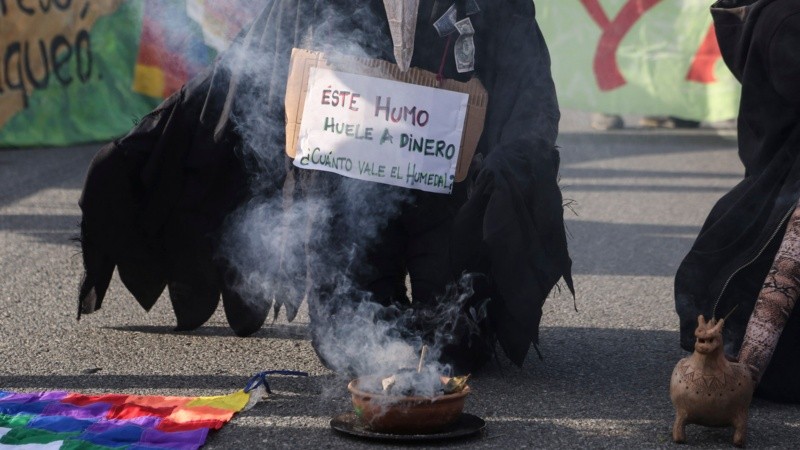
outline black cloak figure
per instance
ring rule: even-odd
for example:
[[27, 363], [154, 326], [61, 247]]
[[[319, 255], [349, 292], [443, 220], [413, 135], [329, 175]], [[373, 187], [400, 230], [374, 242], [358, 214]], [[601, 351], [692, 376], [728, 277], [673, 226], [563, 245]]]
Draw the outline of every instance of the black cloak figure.
[[[559, 114], [546, 45], [536, 23], [532, 0], [420, 0], [412, 65], [461, 82], [477, 76], [488, 91], [489, 104], [484, 130], [467, 180], [456, 185], [452, 195], [418, 192], [294, 168], [286, 158], [284, 96], [292, 47], [396, 61], [383, 0], [270, 0], [254, 21], [214, 63], [148, 115], [126, 136], [104, 147], [92, 162], [80, 203], [83, 213], [81, 228], [85, 273], [80, 292], [79, 309], [86, 314], [99, 309], [116, 266], [122, 282], [145, 309], [150, 309], [167, 286], [180, 331], [200, 327], [215, 311], [221, 294], [227, 320], [237, 335], [246, 336], [260, 329], [274, 300], [276, 309], [284, 305], [291, 321], [301, 300], [309, 299], [313, 329], [326, 322], [327, 306], [347, 282], [355, 289], [368, 292], [373, 300], [388, 306], [407, 303], [404, 280], [410, 274], [414, 303], [434, 304], [464, 271], [481, 273], [474, 298], [489, 298], [488, 317], [481, 326], [490, 341], [497, 340], [513, 362], [521, 365], [532, 343], [537, 344], [541, 308], [550, 291], [562, 276], [572, 292], [571, 265], [566, 244], [561, 193], [556, 183], [560, 157], [555, 146]], [[283, 212], [300, 210], [299, 204], [313, 204], [312, 199], [334, 206], [325, 215], [308, 208], [308, 214], [282, 215], [265, 209], [264, 220], [275, 224], [274, 235], [301, 229], [303, 258], [290, 258], [285, 247], [242, 258], [222, 252], [232, 220], [248, 205], [263, 203], [279, 204]], [[453, 4], [459, 21], [468, 18], [474, 29], [474, 68], [455, 61], [458, 33], [440, 36], [434, 24]], [[267, 276], [270, 285], [255, 295], [243, 286], [247, 282], [246, 265], [257, 260], [277, 261]], [[486, 355], [471, 341], [458, 343], [462, 368], [482, 363]], [[357, 225], [383, 203], [385, 219], [370, 236], [360, 236]]]
[[[722, 0], [713, 5], [711, 9], [724, 61], [743, 86], [738, 122], [739, 155], [745, 167], [745, 178], [719, 201], [711, 211], [693, 247], [680, 266], [675, 279], [676, 308], [680, 318], [682, 348], [692, 351], [696, 319], [699, 314], [719, 318], [733, 311], [724, 328], [725, 350], [728, 357], [737, 358], [757, 298], [783, 237], [787, 222], [800, 196], [800, 43], [800, 3], [789, 0]], [[800, 373], [800, 308], [795, 308], [784, 329], [772, 359], [759, 385], [757, 393], [776, 400], [800, 401], [800, 387], [796, 380]]]

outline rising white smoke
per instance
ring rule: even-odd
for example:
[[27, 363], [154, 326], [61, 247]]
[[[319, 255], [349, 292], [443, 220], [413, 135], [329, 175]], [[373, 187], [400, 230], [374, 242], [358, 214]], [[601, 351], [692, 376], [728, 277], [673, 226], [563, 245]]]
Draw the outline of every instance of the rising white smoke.
[[[245, 82], [246, 90], [237, 93], [235, 127], [243, 142], [237, 150], [249, 165], [253, 197], [226, 222], [222, 256], [241, 274], [234, 289], [249, 302], [273, 302], [285, 306], [290, 320], [311, 288], [306, 273], [335, 287], [332, 292], [326, 292], [311, 324], [320, 356], [331, 368], [356, 375], [391, 374], [404, 367], [415, 367], [423, 340], [417, 328], [419, 322], [411, 312], [376, 304], [352, 282], [352, 268], [360, 263], [357, 249], [369, 247], [410, 198], [410, 191], [346, 178], [337, 179], [331, 192], [313, 184], [302, 195], [294, 197], [283, 181], [289, 167], [285, 155], [285, 127], [283, 101], [290, 49], [281, 47], [276, 55], [253, 52], [260, 44], [247, 41], [249, 36], [226, 52], [218, 62], [228, 71]], [[306, 0], [296, 3], [304, 26], [298, 27], [300, 45], [327, 53], [371, 57], [386, 56], [379, 52], [386, 48], [391, 56], [392, 44], [385, 20], [364, 0], [338, 0], [325, 7]], [[463, 289], [453, 293], [440, 309], [428, 312], [427, 323], [439, 325], [426, 331], [434, 344], [430, 360], [435, 361], [451, 336], [467, 294]], [[254, 27], [269, 26], [268, 18], [261, 16]], [[448, 370], [431, 363], [436, 373]]]

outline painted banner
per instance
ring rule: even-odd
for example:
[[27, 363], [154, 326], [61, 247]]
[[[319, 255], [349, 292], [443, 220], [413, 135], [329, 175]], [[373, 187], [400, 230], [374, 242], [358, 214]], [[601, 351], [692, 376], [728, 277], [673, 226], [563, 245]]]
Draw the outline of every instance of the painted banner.
[[723, 62], [716, 39], [709, 10], [711, 1], [689, 0], [536, 0], [537, 18], [551, 53], [553, 75], [562, 107], [605, 113], [671, 116], [686, 119], [716, 121], [729, 119], [737, 116], [740, 87]]
[[[264, 0], [0, 0], [0, 147], [62, 145], [108, 140], [125, 134], [137, 121], [211, 61], [258, 12]], [[740, 87], [724, 65], [715, 38], [708, 9], [710, 1], [690, 0], [536, 0], [537, 18], [551, 51], [553, 73], [562, 107], [608, 113], [676, 116], [681, 118], [714, 121], [736, 117]]]
[[300, 168], [327, 171], [353, 178], [437, 193], [450, 193], [456, 174], [469, 96], [465, 94], [389, 80], [316, 68], [312, 68], [310, 73], [298, 144], [294, 165]]
[[213, 59], [257, 13], [263, 5], [263, 0], [0, 0], [0, 143], [0, 147], [62, 145], [109, 140], [125, 134], [137, 121], [209, 64]]
[[0, 146], [61, 145], [82, 142], [104, 140], [121, 135], [130, 128], [135, 120], [161, 100], [135, 94], [131, 89], [141, 27], [141, 2], [117, 0], [58, 0], [12, 1], [0, 0], [0, 117]]

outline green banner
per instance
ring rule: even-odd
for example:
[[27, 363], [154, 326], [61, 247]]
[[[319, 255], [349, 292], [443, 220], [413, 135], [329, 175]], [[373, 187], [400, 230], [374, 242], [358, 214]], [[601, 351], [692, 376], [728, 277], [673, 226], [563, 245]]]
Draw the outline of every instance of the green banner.
[[714, 121], [730, 119], [737, 115], [740, 87], [721, 59], [709, 11], [710, 1], [683, 0], [536, 0], [537, 18], [551, 52], [553, 74], [562, 107], [605, 113], [659, 116], [673, 116], [686, 119]]
[[108, 0], [78, 1], [66, 0], [40, 0], [24, 2], [0, 1], [0, 64], [0, 146], [63, 145], [112, 139], [128, 131], [136, 119], [154, 107], [161, 100], [134, 93], [131, 89], [139, 44], [141, 28], [142, 2], [138, 1]]

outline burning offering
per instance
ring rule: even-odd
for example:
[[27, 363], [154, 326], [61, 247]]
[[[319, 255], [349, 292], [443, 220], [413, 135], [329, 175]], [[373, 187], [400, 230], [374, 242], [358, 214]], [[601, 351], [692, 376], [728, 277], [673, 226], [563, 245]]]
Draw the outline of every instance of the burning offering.
[[436, 367], [423, 365], [428, 348], [424, 346], [418, 369], [403, 369], [390, 376], [361, 377], [350, 382], [348, 389], [351, 393], [356, 415], [364, 426], [374, 431], [403, 434], [414, 434], [435, 433], [455, 423], [462, 414], [466, 397], [470, 391], [467, 381], [470, 376], [458, 377], [448, 377], [441, 374]]

